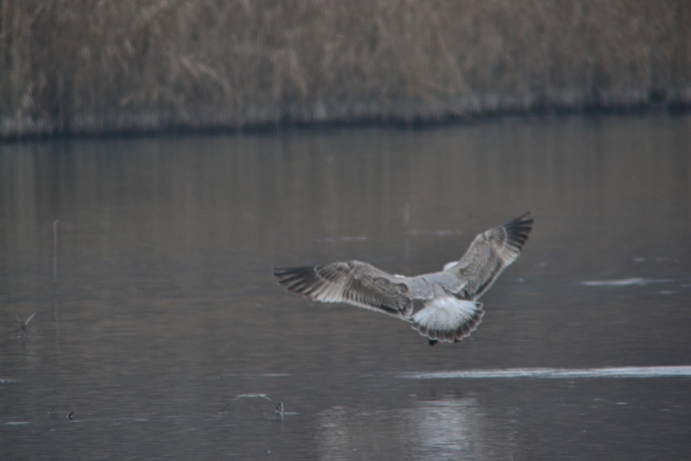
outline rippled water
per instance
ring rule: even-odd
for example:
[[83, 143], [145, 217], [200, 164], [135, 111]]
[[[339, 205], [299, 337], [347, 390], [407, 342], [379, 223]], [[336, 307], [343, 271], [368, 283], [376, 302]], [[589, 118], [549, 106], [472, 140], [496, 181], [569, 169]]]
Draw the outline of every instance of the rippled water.
[[[691, 451], [691, 333], [691, 117], [632, 116], [494, 121], [424, 130], [354, 129], [206, 136], [34, 141], [0, 145], [0, 459], [436, 459], [623, 459], [679, 459]], [[272, 267], [354, 259], [365, 260], [393, 273], [412, 274], [436, 270], [462, 255], [474, 235], [531, 209], [536, 225], [523, 254], [483, 298], [486, 314], [478, 330], [458, 345], [440, 344], [433, 348], [404, 322], [349, 306], [316, 304], [282, 290], [271, 275]]]

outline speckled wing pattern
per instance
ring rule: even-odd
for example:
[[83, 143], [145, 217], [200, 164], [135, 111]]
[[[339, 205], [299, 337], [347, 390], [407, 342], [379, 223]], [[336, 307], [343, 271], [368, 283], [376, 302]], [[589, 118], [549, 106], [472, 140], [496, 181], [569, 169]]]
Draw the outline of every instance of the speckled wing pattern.
[[408, 287], [402, 280], [398, 281], [397, 278], [367, 263], [356, 261], [347, 261], [307, 267], [288, 268], [282, 269], [278, 268], [274, 269], [274, 275], [279, 279], [279, 283], [292, 292], [297, 293], [318, 301], [330, 303], [343, 302], [405, 319], [409, 316], [413, 308], [412, 301]]
[[[428, 337], [431, 346], [438, 341], [457, 342], [471, 334], [480, 323], [484, 314], [483, 305], [476, 300], [485, 293], [505, 268], [517, 259], [532, 229], [533, 219], [528, 218], [529, 212], [504, 225], [496, 227], [478, 235], [460, 260], [446, 265], [444, 271], [412, 277], [394, 276], [367, 263], [359, 261], [337, 262], [315, 266], [274, 269], [274, 274], [282, 285], [290, 291], [318, 301], [331, 303], [342, 302], [393, 316], [409, 322], [422, 335]], [[424, 306], [413, 315], [414, 306]]]
[[503, 225], [496, 227], [485, 232], [478, 234], [462, 258], [454, 265], [447, 268], [445, 272], [450, 272], [464, 282], [464, 288], [460, 294], [463, 299], [472, 300], [478, 299], [491, 287], [503, 270], [515, 261], [521, 253], [523, 247], [528, 239], [528, 235], [532, 229], [533, 219], [529, 217], [529, 212]]

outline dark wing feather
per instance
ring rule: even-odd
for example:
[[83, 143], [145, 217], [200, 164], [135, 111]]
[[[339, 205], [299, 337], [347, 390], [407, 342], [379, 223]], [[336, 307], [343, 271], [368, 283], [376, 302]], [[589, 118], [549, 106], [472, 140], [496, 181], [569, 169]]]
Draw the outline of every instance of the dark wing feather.
[[499, 226], [477, 235], [465, 254], [456, 265], [446, 270], [453, 273], [465, 283], [462, 293], [463, 297], [472, 300], [477, 299], [487, 291], [505, 268], [516, 260], [525, 244], [532, 229], [533, 219], [529, 217], [529, 212], [503, 225]]
[[358, 261], [338, 262], [311, 267], [279, 268], [274, 269], [274, 275], [279, 279], [279, 283], [284, 286], [290, 291], [323, 302], [345, 302], [353, 305], [402, 318], [407, 318], [412, 311], [413, 305], [408, 286], [402, 281], [398, 283], [393, 276], [366, 263]]

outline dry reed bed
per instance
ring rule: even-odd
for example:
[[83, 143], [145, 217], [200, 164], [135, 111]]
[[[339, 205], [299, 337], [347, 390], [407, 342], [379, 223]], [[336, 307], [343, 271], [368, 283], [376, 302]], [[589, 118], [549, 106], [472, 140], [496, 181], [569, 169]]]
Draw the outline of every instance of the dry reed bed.
[[311, 0], [220, 1], [212, 0], [0, 0], [0, 137], [52, 134], [144, 131], [178, 127], [238, 127], [261, 124], [377, 120], [412, 122], [491, 113], [633, 107], [657, 104], [688, 106], [691, 102], [691, 0], [459, 0]]

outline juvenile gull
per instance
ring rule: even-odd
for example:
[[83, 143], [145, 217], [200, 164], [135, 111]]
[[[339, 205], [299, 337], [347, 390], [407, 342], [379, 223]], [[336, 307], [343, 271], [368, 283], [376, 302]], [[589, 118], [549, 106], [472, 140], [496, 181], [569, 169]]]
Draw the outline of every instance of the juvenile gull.
[[529, 212], [501, 226], [495, 227], [477, 235], [462, 258], [444, 265], [443, 271], [411, 277], [389, 274], [367, 263], [358, 261], [336, 262], [317, 266], [274, 269], [274, 274], [289, 291], [303, 295], [317, 301], [332, 303], [341, 302], [390, 315], [406, 321], [433, 345], [439, 341], [456, 343], [468, 336], [478, 327], [484, 314], [482, 303], [477, 301], [493, 284], [504, 269], [518, 258], [532, 228], [533, 220]]

